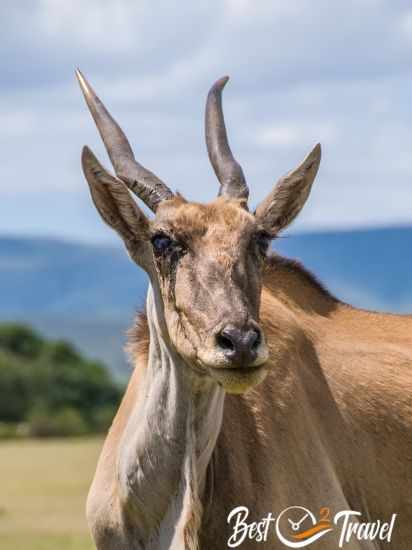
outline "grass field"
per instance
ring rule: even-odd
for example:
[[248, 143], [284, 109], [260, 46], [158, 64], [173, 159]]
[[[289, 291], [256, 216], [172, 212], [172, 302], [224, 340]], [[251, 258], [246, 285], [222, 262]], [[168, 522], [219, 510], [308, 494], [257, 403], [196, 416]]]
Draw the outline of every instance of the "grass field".
[[94, 472], [102, 441], [97, 439], [36, 440], [0, 442], [0, 550], [90, 550], [94, 548], [88, 533], [85, 517], [85, 504], [87, 492]]

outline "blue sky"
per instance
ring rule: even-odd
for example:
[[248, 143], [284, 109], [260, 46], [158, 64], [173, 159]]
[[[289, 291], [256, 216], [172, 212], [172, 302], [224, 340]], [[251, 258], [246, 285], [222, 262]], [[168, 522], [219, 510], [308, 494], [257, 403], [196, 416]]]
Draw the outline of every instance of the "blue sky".
[[323, 160], [311, 197], [294, 229], [299, 230], [409, 224], [412, 219], [412, 6], [409, 1], [349, 0], [343, 2], [291, 0], [285, 2], [240, 0], [160, 2], [143, 1], [61, 0], [25, 1], [2, 1], [0, 5], [2, 61], [0, 95], [0, 145], [2, 168], [0, 191], [0, 233], [19, 233], [55, 236], [103, 242], [114, 238], [93, 209], [80, 168], [80, 150], [87, 142], [107, 164], [106, 156], [74, 78], [74, 69], [79, 66], [129, 135], [137, 158], [174, 188], [193, 200], [212, 200], [218, 187], [205, 153], [203, 120], [204, 104], [208, 89], [215, 79], [228, 73], [232, 77], [223, 96], [232, 147], [248, 178], [253, 205], [267, 193], [278, 177], [296, 165], [319, 140], [323, 146]]

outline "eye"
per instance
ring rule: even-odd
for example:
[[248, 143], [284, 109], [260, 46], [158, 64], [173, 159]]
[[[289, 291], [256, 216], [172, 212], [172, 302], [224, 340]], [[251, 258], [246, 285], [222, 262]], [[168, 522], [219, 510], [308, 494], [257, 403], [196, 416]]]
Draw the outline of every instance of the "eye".
[[186, 249], [181, 243], [181, 242], [174, 239], [170, 236], [164, 233], [159, 232], [154, 235], [151, 240], [152, 244], [155, 254], [160, 255], [172, 255], [175, 259], [179, 257], [185, 253]]
[[165, 234], [161, 233], [154, 235], [151, 241], [154, 249], [157, 253], [159, 253], [163, 254], [169, 250], [173, 247], [173, 242], [171, 238]]
[[260, 252], [264, 255], [266, 255], [270, 245], [272, 238], [272, 236], [268, 233], [267, 232], [262, 230], [258, 232], [255, 236], [255, 242]]

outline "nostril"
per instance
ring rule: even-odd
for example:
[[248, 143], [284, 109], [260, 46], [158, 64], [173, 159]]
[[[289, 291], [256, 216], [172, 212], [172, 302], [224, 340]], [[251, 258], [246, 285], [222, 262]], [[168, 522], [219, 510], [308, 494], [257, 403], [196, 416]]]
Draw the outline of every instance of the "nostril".
[[261, 342], [261, 333], [259, 330], [255, 330], [254, 329], [253, 334], [251, 341], [251, 347], [252, 351], [256, 351], [258, 348]]
[[225, 350], [231, 351], [235, 351], [235, 347], [233, 342], [230, 337], [223, 332], [220, 333], [216, 335], [216, 339], [217, 345], [221, 348]]
[[228, 325], [221, 330], [215, 337], [216, 345], [223, 351], [226, 356], [232, 360], [236, 359], [240, 361], [248, 362], [252, 360], [258, 352], [259, 345], [261, 344], [262, 337], [260, 329], [256, 327], [250, 328], [247, 330], [242, 330], [232, 325]]

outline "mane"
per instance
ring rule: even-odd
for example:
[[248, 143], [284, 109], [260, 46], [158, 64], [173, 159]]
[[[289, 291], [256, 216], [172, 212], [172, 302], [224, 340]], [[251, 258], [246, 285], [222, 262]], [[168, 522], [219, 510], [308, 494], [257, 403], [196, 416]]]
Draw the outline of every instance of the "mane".
[[279, 270], [292, 274], [298, 277], [307, 285], [316, 290], [326, 298], [336, 303], [342, 303], [339, 299], [331, 293], [327, 287], [309, 270], [299, 261], [295, 259], [291, 259], [280, 255], [273, 251], [269, 256], [265, 276], [265, 282], [268, 286], [276, 284], [276, 278]]
[[[264, 287], [275, 293], [279, 282], [279, 274], [287, 274], [297, 279], [301, 285], [314, 291], [317, 297], [321, 296], [328, 305], [323, 304], [320, 309], [324, 313], [334, 308], [338, 304], [342, 302], [336, 298], [316, 276], [307, 269], [297, 260], [287, 258], [279, 255], [274, 252], [269, 255], [264, 274]], [[139, 358], [145, 363], [148, 354], [150, 337], [146, 312], [144, 309], [136, 313], [132, 326], [127, 332], [127, 342], [125, 350], [133, 369]]]
[[139, 358], [143, 359], [143, 364], [145, 364], [148, 355], [150, 338], [146, 309], [138, 311], [135, 317], [132, 325], [127, 332], [127, 343], [125, 347], [126, 355], [132, 368], [134, 368], [137, 363]]

